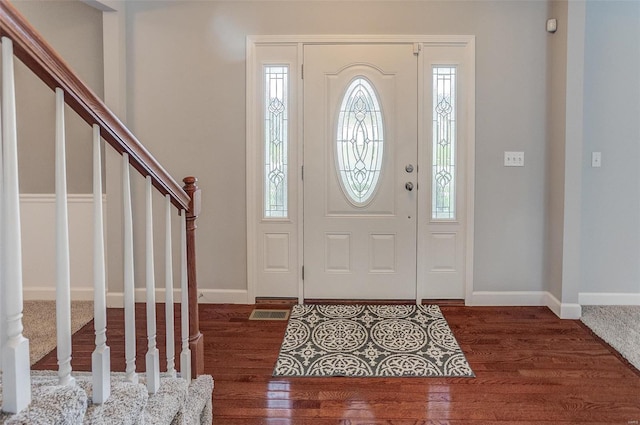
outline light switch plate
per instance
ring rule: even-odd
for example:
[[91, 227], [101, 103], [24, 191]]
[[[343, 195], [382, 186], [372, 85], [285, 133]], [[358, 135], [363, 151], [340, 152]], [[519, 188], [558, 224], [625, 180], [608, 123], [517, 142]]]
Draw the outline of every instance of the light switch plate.
[[504, 167], [524, 167], [524, 152], [514, 151], [504, 151]]
[[591, 165], [594, 169], [595, 168], [601, 167], [601, 152], [592, 152], [592, 161]]

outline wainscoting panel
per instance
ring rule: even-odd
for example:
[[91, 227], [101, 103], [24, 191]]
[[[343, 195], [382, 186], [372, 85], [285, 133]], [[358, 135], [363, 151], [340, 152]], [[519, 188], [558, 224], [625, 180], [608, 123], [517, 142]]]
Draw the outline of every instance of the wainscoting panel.
[[[55, 194], [21, 194], [20, 201], [22, 238], [24, 299], [29, 300], [55, 300]], [[68, 200], [71, 277], [71, 297], [75, 300], [93, 300], [93, 200], [91, 194], [69, 194]], [[106, 210], [106, 197], [103, 197], [103, 205]]]

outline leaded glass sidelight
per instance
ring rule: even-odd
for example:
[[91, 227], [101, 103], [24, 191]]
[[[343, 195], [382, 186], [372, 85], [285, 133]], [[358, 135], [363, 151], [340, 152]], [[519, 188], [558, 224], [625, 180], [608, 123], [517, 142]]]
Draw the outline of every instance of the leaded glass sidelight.
[[288, 172], [287, 166], [288, 134], [288, 66], [264, 66], [265, 87], [264, 102], [264, 186], [264, 217], [269, 218], [286, 218], [288, 214], [287, 192], [288, 188], [287, 180]]
[[342, 100], [337, 123], [336, 146], [336, 154], [339, 177], [343, 191], [355, 206], [364, 206], [371, 200], [376, 190], [380, 175], [382, 166], [384, 141], [383, 118], [377, 95], [372, 85], [365, 77], [359, 76], [352, 81], [346, 91]]
[[456, 185], [456, 175], [455, 171], [456, 163], [456, 68], [448, 66], [435, 66], [433, 70], [433, 149], [432, 172], [432, 219], [439, 219], [452, 220], [456, 218], [456, 199], [455, 195]]

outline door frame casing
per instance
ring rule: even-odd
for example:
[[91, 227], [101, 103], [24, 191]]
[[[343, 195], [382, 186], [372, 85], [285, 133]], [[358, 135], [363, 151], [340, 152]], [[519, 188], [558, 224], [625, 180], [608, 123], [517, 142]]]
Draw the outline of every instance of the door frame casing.
[[[297, 60], [291, 63], [291, 78], [296, 78], [298, 90], [294, 93], [296, 109], [294, 113], [300, 122], [292, 136], [296, 143], [295, 158], [290, 158], [289, 171], [289, 181], [293, 186], [295, 205], [289, 205], [290, 209], [296, 208], [295, 220], [285, 220], [289, 227], [286, 233], [292, 236], [289, 240], [295, 253], [296, 264], [290, 264], [290, 271], [296, 284], [285, 296], [298, 298], [299, 304], [304, 302], [303, 273], [303, 195], [304, 187], [302, 183], [303, 145], [303, 90], [301, 80], [304, 45], [313, 44], [414, 44], [416, 49], [426, 46], [458, 47], [464, 49], [465, 64], [467, 71], [465, 77], [466, 95], [464, 100], [467, 111], [465, 123], [467, 137], [465, 141], [466, 160], [465, 167], [465, 251], [464, 255], [465, 279], [465, 302], [471, 302], [473, 292], [475, 165], [475, 36], [471, 35], [253, 35], [247, 37], [246, 44], [246, 179], [247, 213], [247, 303], [252, 304], [260, 293], [259, 287], [260, 271], [258, 266], [263, 247], [260, 227], [263, 223], [261, 198], [262, 136], [257, 121], [257, 113], [262, 97], [257, 90], [260, 84], [256, 75], [256, 67], [260, 65], [257, 60], [257, 51], [262, 46], [286, 46], [297, 51]], [[418, 142], [424, 139], [422, 100], [418, 104], [419, 123], [418, 128]], [[416, 284], [416, 301], [420, 300], [423, 290], [419, 275]], [[424, 79], [419, 77], [418, 88], [420, 96], [424, 96]], [[419, 73], [423, 71], [422, 60], [419, 60]], [[420, 244], [417, 253], [420, 259]]]

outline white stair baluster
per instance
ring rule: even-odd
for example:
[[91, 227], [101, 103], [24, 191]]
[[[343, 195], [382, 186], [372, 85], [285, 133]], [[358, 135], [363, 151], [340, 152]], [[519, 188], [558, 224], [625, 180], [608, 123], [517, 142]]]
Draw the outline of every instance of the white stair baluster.
[[125, 377], [126, 381], [138, 384], [138, 376], [136, 372], [136, 366], [135, 362], [136, 358], [135, 301], [134, 266], [133, 227], [129, 165], [129, 154], [123, 153], [123, 162], [122, 166], [123, 180], [124, 234], [124, 301], [125, 323]]
[[66, 172], [65, 132], [64, 113], [64, 92], [59, 87], [55, 89], [56, 98], [55, 174], [56, 200], [56, 228], [55, 232], [56, 248], [56, 306], [57, 348], [58, 370], [59, 385], [74, 385], [75, 381], [71, 375], [71, 362], [72, 346], [71, 341], [70, 274], [69, 241]]
[[102, 172], [100, 127], [94, 123], [93, 128], [93, 190], [94, 212], [94, 257], [93, 261], [94, 273], [94, 313], [95, 349], [92, 355], [92, 379], [93, 383], [92, 398], [94, 404], [102, 404], [110, 397], [110, 349], [107, 345], [106, 330], [106, 284], [103, 215], [102, 190]]
[[181, 328], [182, 348], [180, 360], [181, 366], [181, 375], [187, 382], [191, 382], [191, 354], [188, 341], [189, 335], [189, 311], [188, 288], [187, 261], [187, 249], [186, 226], [186, 211], [182, 209], [181, 214]]
[[167, 194], [165, 197], [165, 285], [165, 312], [166, 334], [166, 349], [167, 373], [172, 377], [176, 377], [175, 362], [175, 344], [174, 321], [174, 308], [173, 285], [172, 248], [171, 225], [171, 217], [172, 209], [170, 196]]
[[153, 238], [153, 227], [152, 198], [153, 190], [151, 177], [147, 175], [146, 180], [146, 314], [147, 326], [148, 350], [145, 358], [146, 362], [146, 367], [147, 389], [150, 394], [155, 394], [158, 390], [160, 386], [159, 365], [159, 351], [156, 345], [156, 314], [155, 291], [154, 255]]
[[17, 138], [13, 44], [10, 39], [2, 37], [2, 79], [3, 93], [2, 104], [3, 120], [2, 125], [3, 155], [3, 190], [4, 194], [2, 220], [3, 255], [2, 262], [2, 281], [5, 285], [2, 299], [6, 330], [6, 340], [3, 348], [2, 393], [3, 402], [2, 410], [11, 413], [16, 413], [27, 407], [31, 400], [31, 388], [29, 350], [29, 340], [23, 337], [23, 327], [22, 323], [23, 305], [22, 258], [18, 171]]

